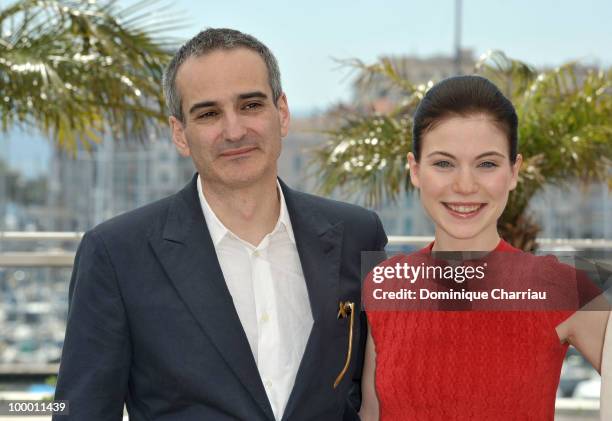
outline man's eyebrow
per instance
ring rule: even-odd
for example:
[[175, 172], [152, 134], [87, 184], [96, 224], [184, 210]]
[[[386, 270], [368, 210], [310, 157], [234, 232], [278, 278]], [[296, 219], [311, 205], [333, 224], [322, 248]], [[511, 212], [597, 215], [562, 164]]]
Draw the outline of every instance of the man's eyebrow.
[[210, 107], [217, 105], [217, 101], [201, 101], [203, 102], [194, 103], [189, 110], [189, 114], [193, 113], [197, 110], [201, 108], [205, 108]]
[[241, 94], [237, 97], [240, 99], [247, 99], [256, 98], [267, 99], [268, 97], [264, 92], [258, 91], [252, 91], [254, 92], [243, 93], [245, 94]]
[[[255, 98], [266, 99], [269, 97], [263, 92], [258, 91], [254, 91], [245, 93], [237, 95], [240, 100]], [[191, 106], [189, 110], [189, 114], [193, 113], [199, 109], [203, 108], [212, 107], [219, 104], [215, 101], [201, 101]]]

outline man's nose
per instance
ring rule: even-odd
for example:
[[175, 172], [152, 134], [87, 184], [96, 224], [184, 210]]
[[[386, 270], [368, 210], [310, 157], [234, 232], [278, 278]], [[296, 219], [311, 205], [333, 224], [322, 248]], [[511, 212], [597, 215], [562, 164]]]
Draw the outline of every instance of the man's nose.
[[456, 174], [453, 184], [453, 190], [458, 193], [463, 194], [472, 194], [478, 192], [478, 183], [476, 178], [472, 172], [471, 168], [461, 168]]
[[242, 139], [246, 134], [247, 130], [240, 118], [236, 113], [230, 112], [224, 113], [223, 128], [223, 132], [225, 140], [230, 141], [238, 141]]

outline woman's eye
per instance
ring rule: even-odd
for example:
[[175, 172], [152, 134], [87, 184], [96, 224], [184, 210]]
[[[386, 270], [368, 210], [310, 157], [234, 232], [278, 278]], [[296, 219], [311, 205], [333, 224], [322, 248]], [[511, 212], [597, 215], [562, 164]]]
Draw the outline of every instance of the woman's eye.
[[435, 161], [433, 165], [438, 167], [441, 168], [448, 168], [452, 167], [452, 164], [448, 161], [437, 161], [436, 163]]
[[479, 167], [486, 168], [493, 168], [499, 166], [495, 163], [490, 161], [486, 161], [479, 164]]

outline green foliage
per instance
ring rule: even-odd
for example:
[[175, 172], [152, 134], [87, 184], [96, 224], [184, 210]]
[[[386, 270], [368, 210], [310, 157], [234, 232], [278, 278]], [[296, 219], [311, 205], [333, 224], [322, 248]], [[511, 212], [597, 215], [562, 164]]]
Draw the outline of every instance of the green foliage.
[[[89, 149], [92, 142], [99, 142], [105, 133], [110, 133], [116, 137], [144, 139], [150, 121], [165, 121], [161, 81], [162, 68], [169, 61], [174, 42], [158, 37], [180, 23], [163, 10], [152, 9], [151, 2], [141, 1], [129, 7], [119, 8], [113, 0], [94, 1], [40, 0], [19, 0], [0, 11], [0, 130], [5, 132], [17, 125], [34, 128], [53, 138], [59, 146], [74, 153], [81, 147]], [[157, 18], [164, 11], [163, 18]]]
[[[546, 184], [563, 186], [578, 180], [587, 183], [605, 181], [612, 189], [612, 71], [585, 68], [574, 62], [568, 63], [556, 69], [539, 72], [525, 63], [509, 58], [499, 51], [492, 51], [477, 63], [475, 72], [492, 80], [515, 105], [519, 118], [519, 152], [525, 157], [517, 190], [511, 194], [506, 210], [499, 223], [503, 231], [514, 237], [525, 235], [516, 231], [516, 224], [520, 221], [533, 236], [537, 233], [525, 212], [530, 199]], [[365, 205], [376, 206], [396, 199], [402, 188], [409, 190], [406, 156], [411, 149], [412, 115], [422, 96], [433, 83], [417, 86], [401, 77], [402, 72], [388, 60], [369, 66], [357, 61], [349, 63], [362, 72], [356, 83], [361, 88], [383, 84], [404, 99], [387, 115], [374, 115], [363, 113], [347, 116], [337, 129], [327, 132], [330, 141], [316, 152], [314, 164], [322, 177], [321, 190], [326, 195], [337, 189], [350, 193], [359, 191]], [[527, 239], [520, 246], [529, 248]]]
[[344, 193], [352, 197], [364, 195], [365, 203], [381, 203], [387, 198], [395, 198], [405, 185], [405, 160], [403, 156], [407, 146], [405, 142], [411, 127], [408, 120], [380, 115], [373, 118], [357, 118], [348, 120], [340, 133], [334, 132], [327, 133], [335, 139], [333, 149], [329, 148], [320, 149], [315, 151], [319, 162], [327, 162], [320, 169], [321, 173], [322, 187], [325, 191], [330, 192], [338, 186], [346, 186]]

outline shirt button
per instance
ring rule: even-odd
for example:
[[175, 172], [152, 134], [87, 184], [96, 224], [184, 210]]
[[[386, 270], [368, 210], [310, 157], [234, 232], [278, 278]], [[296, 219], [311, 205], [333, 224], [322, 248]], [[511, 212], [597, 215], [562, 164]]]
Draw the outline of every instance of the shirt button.
[[266, 312], [262, 314], [261, 319], [262, 322], [268, 322], [270, 318], [269, 317], [268, 313]]
[[268, 380], [265, 381], [265, 385], [267, 388], [271, 388], [272, 386], [272, 381]]
[[260, 256], [260, 252], [257, 250], [256, 249], [253, 253], [254, 258], [255, 257], [259, 257]]

